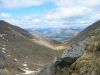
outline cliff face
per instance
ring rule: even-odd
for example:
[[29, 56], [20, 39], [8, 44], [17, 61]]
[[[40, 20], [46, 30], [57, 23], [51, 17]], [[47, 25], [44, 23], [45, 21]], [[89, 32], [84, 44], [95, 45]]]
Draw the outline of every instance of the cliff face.
[[70, 42], [74, 42], [70, 45], [70, 48], [69, 49], [65, 49], [62, 55], [58, 58], [57, 58], [55, 62], [50, 65], [46, 66], [39, 74], [40, 75], [100, 75], [100, 21], [97, 22], [87, 28], [83, 31]]

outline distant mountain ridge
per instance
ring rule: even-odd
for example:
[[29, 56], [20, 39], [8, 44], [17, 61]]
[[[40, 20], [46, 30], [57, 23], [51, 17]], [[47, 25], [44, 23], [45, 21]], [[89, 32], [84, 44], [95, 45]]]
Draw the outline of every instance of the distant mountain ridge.
[[26, 29], [27, 31], [34, 35], [34, 33], [40, 34], [46, 37], [46, 38], [50, 38], [49, 39], [58, 41], [62, 42], [66, 40], [68, 40], [74, 37], [82, 30], [84, 29], [78, 28], [80, 29], [76, 28], [66, 28], [68, 27], [64, 28], [56, 28], [50, 27], [52, 28], [40, 28], [34, 29], [36, 28], [30, 28]]

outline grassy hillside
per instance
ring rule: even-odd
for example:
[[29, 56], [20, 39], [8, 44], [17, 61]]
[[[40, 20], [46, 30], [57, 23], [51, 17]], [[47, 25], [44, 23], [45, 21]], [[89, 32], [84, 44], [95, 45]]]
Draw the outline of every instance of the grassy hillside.
[[75, 62], [70, 66], [68, 67], [70, 68], [67, 68], [61, 72], [62, 71], [58, 71], [55, 75], [100, 75], [100, 22], [99, 24], [97, 23], [94, 24], [99, 26], [94, 30], [87, 36], [85, 40], [86, 40], [86, 44], [85, 42], [86, 46], [83, 48], [85, 48], [85, 52], [82, 56], [78, 58], [76, 62]]
[[49, 48], [35, 42], [30, 39], [32, 39], [35, 37], [33, 36], [29, 33], [23, 29], [20, 28], [16, 26], [14, 26], [6, 22], [2, 21], [0, 21], [0, 49], [7, 57], [11, 58], [17, 62], [17, 63], [21, 65], [21, 67], [24, 67], [23, 64], [27, 64], [27, 67], [31, 69], [36, 69], [45, 65], [51, 62], [52, 62], [53, 58], [58, 54], [57, 51], [55, 51]]
[[97, 21], [97, 22], [87, 28], [80, 33], [75, 38], [70, 41], [69, 40], [69, 44], [70, 48], [68, 49], [67, 47], [62, 54], [62, 56], [57, 57], [55, 61], [56, 62], [54, 62], [49, 65], [45, 66], [45, 68], [41, 70], [38, 74], [39, 75], [100, 75], [100, 21]]

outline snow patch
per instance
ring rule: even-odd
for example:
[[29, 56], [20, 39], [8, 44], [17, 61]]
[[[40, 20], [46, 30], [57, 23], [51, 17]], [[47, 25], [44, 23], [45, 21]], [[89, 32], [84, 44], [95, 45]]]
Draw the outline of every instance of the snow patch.
[[5, 34], [0, 34], [1, 39], [4, 35], [7, 35]]
[[27, 70], [30, 68], [27, 68], [29, 67], [25, 68]]
[[24, 71], [26, 72], [22, 74], [26, 74], [37, 73], [37, 71], [25, 70]]
[[3, 53], [7, 53], [6, 52], [2, 50]]
[[15, 75], [19, 75], [21, 74], [17, 74]]
[[7, 34], [0, 34], [0, 36], [2, 39], [6, 39], [3, 37]]
[[25, 68], [27, 65], [25, 61], [23, 65]]
[[19, 61], [16, 59], [14, 59], [14, 61]]
[[2, 48], [2, 50], [6, 50], [6, 48]]

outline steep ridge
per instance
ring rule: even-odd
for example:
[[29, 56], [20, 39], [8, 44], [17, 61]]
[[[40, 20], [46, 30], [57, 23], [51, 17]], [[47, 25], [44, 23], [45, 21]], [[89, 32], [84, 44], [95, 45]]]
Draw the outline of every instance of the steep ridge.
[[71, 45], [69, 49], [68, 48], [64, 50], [63, 54], [59, 57], [57, 57], [55, 61], [49, 65], [44, 68], [44, 69], [40, 71], [41, 72], [37, 74], [40, 75], [100, 75], [100, 21], [97, 21], [97, 22], [90, 26], [84, 30], [77, 36], [75, 37], [77, 38], [74, 38], [70, 45]]
[[58, 54], [58, 52], [51, 49], [40, 44], [36, 43], [35, 42], [30, 39], [32, 39], [35, 37], [23, 29], [20, 28], [16, 26], [14, 26], [4, 21], [0, 21], [0, 49], [4, 54], [6, 56], [12, 59], [16, 62], [21, 65], [20, 67], [24, 69], [29, 68], [31, 70], [38, 70], [36, 69], [40, 68], [49, 63], [52, 62], [53, 58]]
[[33, 38], [33, 35], [32, 35], [25, 30], [21, 28], [14, 25], [9, 24], [9, 23], [2, 20], [0, 20], [0, 28], [1, 32], [5, 30], [14, 30], [19, 33], [29, 38]]
[[69, 41], [70, 44], [76, 43], [83, 40], [91, 33], [97, 28], [99, 27], [100, 21], [98, 21], [94, 23], [82, 31], [74, 38]]

